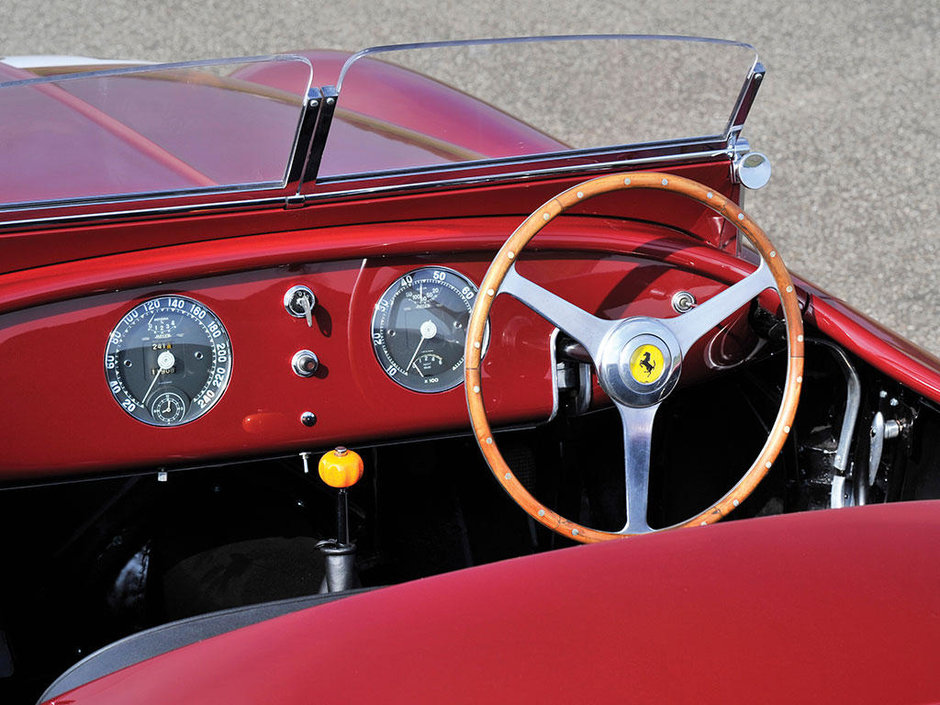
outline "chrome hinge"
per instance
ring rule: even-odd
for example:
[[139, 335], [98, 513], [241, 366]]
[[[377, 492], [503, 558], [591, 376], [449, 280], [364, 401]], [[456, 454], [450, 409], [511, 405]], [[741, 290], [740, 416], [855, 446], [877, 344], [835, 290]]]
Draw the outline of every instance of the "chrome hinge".
[[750, 146], [749, 141], [738, 133], [733, 133], [728, 140], [728, 156], [734, 161], [744, 154], [750, 151]]

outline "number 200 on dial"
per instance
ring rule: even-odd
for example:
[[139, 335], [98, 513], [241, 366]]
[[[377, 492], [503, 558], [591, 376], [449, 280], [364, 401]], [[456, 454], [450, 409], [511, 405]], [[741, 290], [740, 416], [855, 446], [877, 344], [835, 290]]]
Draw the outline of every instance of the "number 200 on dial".
[[107, 381], [114, 398], [128, 414], [145, 423], [157, 426], [177, 426], [188, 423], [203, 415], [216, 404], [228, 385], [232, 368], [231, 341], [219, 318], [208, 307], [186, 296], [168, 295], [144, 301], [128, 312], [111, 332], [105, 352], [105, 372]]

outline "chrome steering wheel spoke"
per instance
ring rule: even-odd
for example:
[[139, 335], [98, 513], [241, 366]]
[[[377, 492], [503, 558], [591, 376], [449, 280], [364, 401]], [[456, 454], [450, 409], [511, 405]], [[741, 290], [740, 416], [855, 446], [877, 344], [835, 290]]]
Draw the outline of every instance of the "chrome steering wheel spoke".
[[684, 354], [688, 351], [694, 343], [732, 314], [769, 288], [777, 289], [770, 268], [763, 259], [757, 269], [745, 278], [691, 310], [677, 317], [659, 320], [673, 332]]
[[599, 358], [602, 341], [609, 331], [622, 322], [618, 320], [611, 321], [598, 318], [519, 274], [514, 263], [508, 270], [499, 288], [499, 292], [511, 295], [582, 344], [595, 362]]
[[620, 534], [632, 534], [647, 533], [654, 530], [648, 525], [647, 514], [649, 495], [650, 455], [653, 423], [659, 404], [642, 407], [633, 407], [618, 403], [617, 407], [620, 414], [623, 428], [625, 485], [627, 520]]

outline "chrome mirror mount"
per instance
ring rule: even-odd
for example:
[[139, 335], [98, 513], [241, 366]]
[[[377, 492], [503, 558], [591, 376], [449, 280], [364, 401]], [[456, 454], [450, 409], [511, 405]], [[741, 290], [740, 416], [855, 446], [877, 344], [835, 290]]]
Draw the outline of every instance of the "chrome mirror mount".
[[748, 152], [734, 159], [734, 173], [737, 180], [748, 189], [755, 190], [762, 188], [769, 182], [772, 171], [771, 161], [761, 152]]

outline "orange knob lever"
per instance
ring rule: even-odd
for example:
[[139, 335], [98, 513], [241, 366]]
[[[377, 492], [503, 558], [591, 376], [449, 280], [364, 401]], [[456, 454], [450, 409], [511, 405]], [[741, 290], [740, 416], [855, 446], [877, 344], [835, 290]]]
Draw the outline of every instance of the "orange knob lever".
[[321, 479], [328, 485], [335, 488], [347, 488], [356, 484], [362, 476], [364, 467], [362, 459], [356, 452], [349, 450], [344, 447], [338, 447], [334, 450], [325, 453], [319, 461], [318, 470]]

